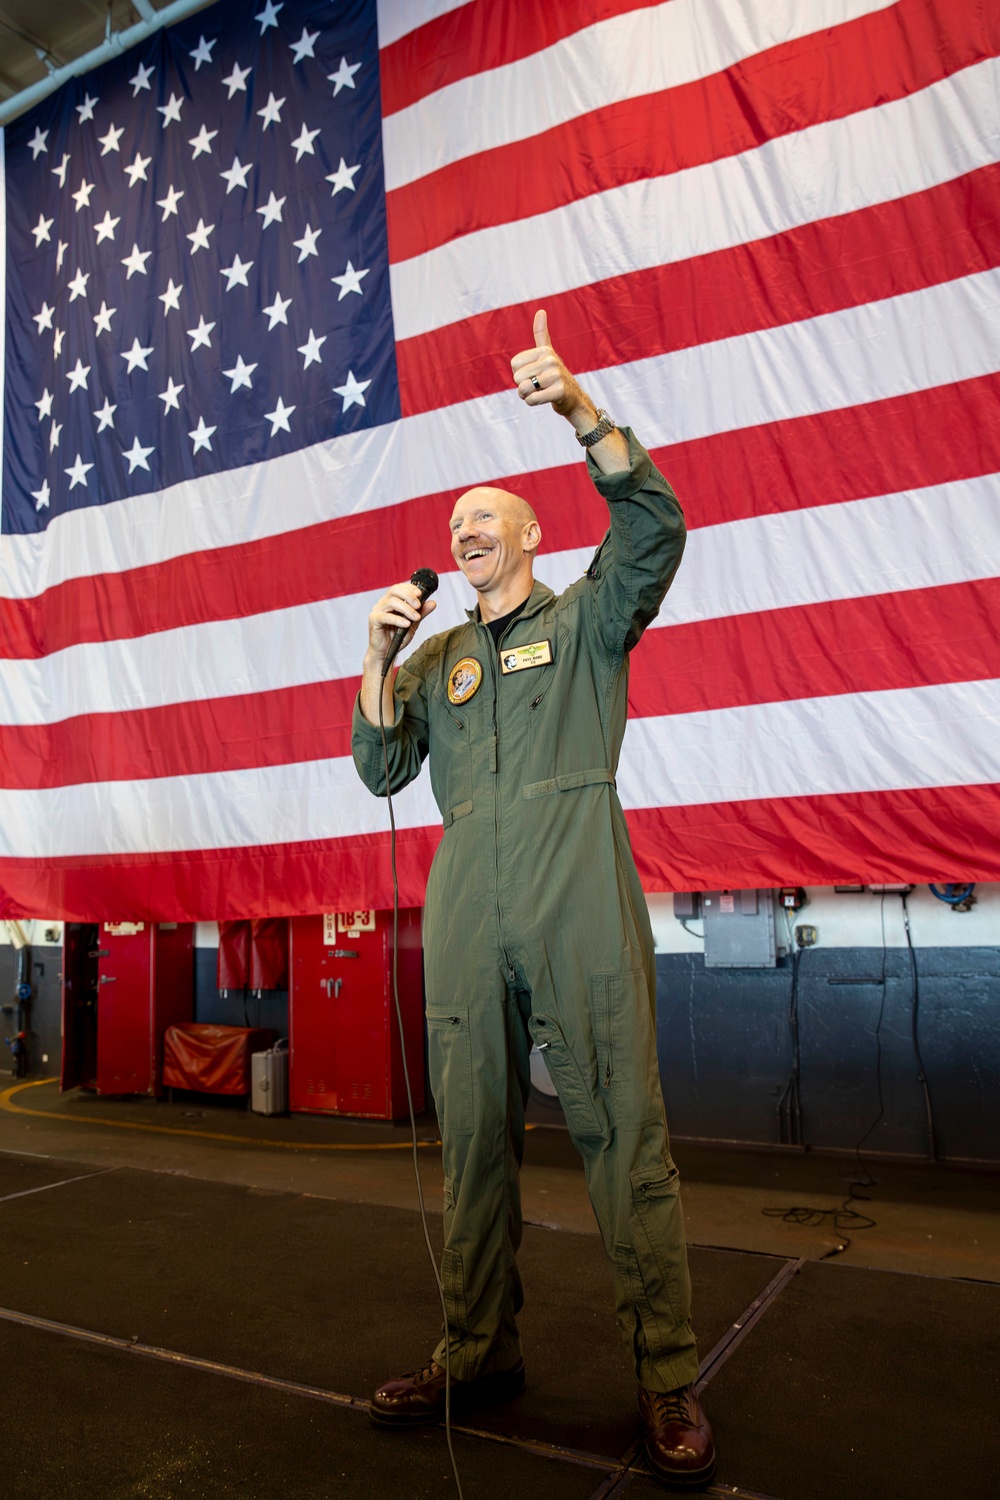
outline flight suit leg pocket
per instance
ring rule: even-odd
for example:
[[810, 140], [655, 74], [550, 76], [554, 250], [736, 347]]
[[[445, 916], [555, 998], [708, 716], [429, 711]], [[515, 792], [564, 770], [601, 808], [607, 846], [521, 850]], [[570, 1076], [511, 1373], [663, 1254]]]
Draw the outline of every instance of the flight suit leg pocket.
[[573, 1053], [557, 1023], [549, 1016], [535, 1013], [528, 1021], [531, 1037], [544, 1059], [572, 1135], [581, 1139], [608, 1139], [610, 1132], [610, 1122], [598, 1081]]
[[468, 1008], [454, 1005], [445, 1011], [426, 1014], [430, 1082], [442, 1137], [449, 1135], [471, 1135], [474, 1130], [474, 1091], [472, 1045]]
[[656, 1041], [651, 1018], [646, 974], [642, 968], [592, 975], [592, 1008], [600, 1078], [612, 1120], [618, 1128], [640, 1129], [657, 1121], [662, 1113]]
[[[690, 1288], [683, 1223], [679, 1197], [679, 1174], [670, 1157], [639, 1167], [630, 1174], [633, 1218], [633, 1245], [649, 1311], [643, 1313], [643, 1322], [647, 1326], [647, 1339], [652, 1357], [659, 1358], [676, 1338], [676, 1333], [690, 1318]], [[669, 1316], [663, 1320], [663, 1309], [669, 1309]], [[660, 1311], [659, 1319], [651, 1312], [655, 1308]]]

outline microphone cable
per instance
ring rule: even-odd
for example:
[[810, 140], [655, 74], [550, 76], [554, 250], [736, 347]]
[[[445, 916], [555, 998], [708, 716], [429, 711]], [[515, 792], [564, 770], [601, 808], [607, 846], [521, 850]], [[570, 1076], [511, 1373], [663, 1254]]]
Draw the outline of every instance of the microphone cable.
[[390, 786], [390, 771], [384, 720], [384, 688], [386, 676], [385, 671], [379, 683], [379, 724], [390, 826], [390, 845], [393, 899], [392, 989], [400, 1042], [403, 1072], [410, 1122], [413, 1166], [422, 1230], [442, 1312], [445, 1350], [445, 1434], [452, 1471], [459, 1500], [465, 1500], [453, 1447], [451, 1424], [451, 1392], [450, 1331], [441, 1278], [430, 1238], [419, 1166], [415, 1113], [408, 1067], [404, 1026], [398, 988], [398, 944], [399, 896], [396, 851], [396, 828]]

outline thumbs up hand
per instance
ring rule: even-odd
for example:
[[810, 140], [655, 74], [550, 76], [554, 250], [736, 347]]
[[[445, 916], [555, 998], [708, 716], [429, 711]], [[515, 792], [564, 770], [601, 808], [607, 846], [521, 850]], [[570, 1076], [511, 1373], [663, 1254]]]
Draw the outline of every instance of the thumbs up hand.
[[596, 409], [553, 348], [548, 328], [546, 311], [540, 309], [534, 314], [533, 327], [534, 347], [516, 354], [511, 361], [512, 373], [519, 394], [528, 406], [551, 404], [557, 412], [571, 420], [578, 419], [574, 424], [582, 432], [596, 424]]

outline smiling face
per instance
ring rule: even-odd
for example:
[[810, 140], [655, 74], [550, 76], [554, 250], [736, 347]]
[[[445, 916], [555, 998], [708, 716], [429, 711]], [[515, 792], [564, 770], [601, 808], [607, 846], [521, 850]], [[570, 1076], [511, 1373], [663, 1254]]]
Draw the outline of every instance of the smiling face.
[[450, 524], [452, 556], [479, 596], [482, 618], [486, 620], [500, 616], [521, 602], [531, 592], [533, 559], [541, 538], [539, 525], [531, 507], [519, 497], [497, 488], [478, 487], [461, 496], [456, 503]]

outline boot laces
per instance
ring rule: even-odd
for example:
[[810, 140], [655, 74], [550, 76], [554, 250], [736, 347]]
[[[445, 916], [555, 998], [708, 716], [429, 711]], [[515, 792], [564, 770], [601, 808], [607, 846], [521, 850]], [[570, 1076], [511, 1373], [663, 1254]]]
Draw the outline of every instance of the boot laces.
[[691, 1386], [684, 1386], [669, 1392], [650, 1392], [652, 1412], [657, 1423], [677, 1422], [685, 1426], [697, 1425], [696, 1417], [690, 1406]]

